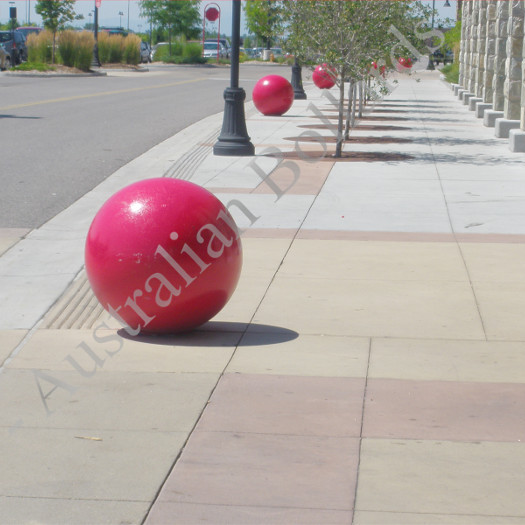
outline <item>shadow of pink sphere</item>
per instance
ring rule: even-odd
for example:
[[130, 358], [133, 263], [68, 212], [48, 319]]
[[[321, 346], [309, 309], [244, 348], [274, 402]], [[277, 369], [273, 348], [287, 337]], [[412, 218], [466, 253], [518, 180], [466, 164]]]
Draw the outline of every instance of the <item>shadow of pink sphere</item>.
[[96, 296], [105, 309], [128, 326], [127, 332], [135, 336], [138, 332], [154, 333], [171, 333], [190, 330], [208, 321], [222, 309], [233, 293], [239, 279], [242, 265], [242, 249], [238, 231], [233, 219], [221, 201], [204, 188], [186, 181], [167, 178], [153, 178], [129, 185], [110, 197], [96, 214], [88, 232], [85, 248], [85, 262], [88, 279]]
[[252, 94], [253, 101], [258, 111], [264, 115], [269, 116], [277, 116], [282, 115], [289, 110], [293, 103], [294, 99], [294, 92], [291, 83], [286, 79], [278, 75], [269, 75], [260, 79], [254, 87]]
[[321, 64], [316, 67], [312, 75], [312, 79], [314, 83], [318, 88], [323, 89], [329, 89], [335, 85], [336, 72], [334, 68], [331, 67], [326, 64]]

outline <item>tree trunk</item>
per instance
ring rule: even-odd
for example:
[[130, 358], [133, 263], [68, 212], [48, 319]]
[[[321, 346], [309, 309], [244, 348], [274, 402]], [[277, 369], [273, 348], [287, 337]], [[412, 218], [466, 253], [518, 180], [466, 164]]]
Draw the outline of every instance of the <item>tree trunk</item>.
[[345, 86], [344, 79], [344, 71], [342, 71], [340, 76], [339, 97], [338, 120], [338, 127], [336, 148], [335, 155], [336, 158], [341, 158], [342, 154], [342, 148], [344, 140], [343, 131], [344, 107], [344, 90]]
[[364, 92], [363, 85], [363, 81], [360, 81], [359, 84], [359, 118], [362, 118], [363, 114], [363, 106], [364, 102], [363, 99]]
[[56, 32], [57, 31], [53, 32], [53, 37], [52, 54], [52, 64], [55, 64], [56, 45]]
[[354, 83], [353, 93], [352, 108], [351, 124], [351, 128], [355, 128], [355, 121], [357, 105], [357, 85]]
[[344, 135], [345, 141], [349, 139], [350, 126], [350, 122], [352, 107], [352, 100], [353, 96], [354, 82], [350, 80], [349, 84], [348, 95], [348, 106], [346, 115], [345, 130], [345, 137]]

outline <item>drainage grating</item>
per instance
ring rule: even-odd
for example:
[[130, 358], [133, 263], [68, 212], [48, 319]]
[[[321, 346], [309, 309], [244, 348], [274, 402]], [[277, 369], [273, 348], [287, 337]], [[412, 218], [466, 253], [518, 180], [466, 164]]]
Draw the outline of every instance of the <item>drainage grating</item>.
[[173, 164], [163, 175], [165, 177], [175, 178], [185, 180], [190, 180], [209, 153], [212, 146], [209, 144], [213, 144], [219, 135], [219, 131], [214, 131], [213, 133], [205, 138], [201, 144], [193, 148]]
[[57, 302], [48, 312], [40, 328], [55, 329], [91, 329], [103, 316], [107, 315], [105, 311], [94, 295], [88, 281], [86, 272], [83, 269]]

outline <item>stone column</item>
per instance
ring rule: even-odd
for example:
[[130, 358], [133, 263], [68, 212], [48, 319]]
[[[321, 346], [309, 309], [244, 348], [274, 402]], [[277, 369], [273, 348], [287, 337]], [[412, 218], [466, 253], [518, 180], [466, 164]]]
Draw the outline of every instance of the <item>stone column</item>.
[[489, 0], [487, 7], [486, 43], [485, 67], [484, 72], [482, 97], [484, 102], [492, 105], [493, 93], [494, 61], [495, 61], [496, 47], [496, 36], [497, 4], [497, 0]]
[[479, 2], [478, 38], [477, 43], [478, 68], [476, 73], [474, 94], [475, 93], [475, 97], [482, 98], [483, 95], [485, 64], [487, 29], [487, 2]]
[[469, 93], [474, 94], [476, 86], [477, 74], [479, 65], [478, 58], [478, 48], [477, 44], [478, 38], [478, 32], [477, 28], [479, 21], [480, 1], [473, 0], [473, 5], [470, 25], [471, 29], [470, 40], [470, 67], [471, 65], [468, 87]]
[[492, 110], [486, 110], [484, 113], [484, 125], [490, 127], [495, 127], [495, 122], [497, 118], [503, 117], [504, 99], [505, 66], [506, 56], [506, 49], [507, 31], [509, 11], [509, 0], [498, 0], [496, 8], [496, 17], [495, 32], [496, 34], [494, 64], [494, 73], [492, 87], [493, 87]]
[[460, 82], [461, 89], [458, 90], [458, 95], [461, 101], [464, 94], [469, 92], [469, 87], [471, 71], [471, 40], [472, 26], [471, 22], [472, 20], [473, 0], [465, 0], [463, 3], [462, 30], [463, 50], [463, 76]]
[[467, 72], [467, 68], [468, 44], [468, 30], [469, 24], [468, 11], [470, 2], [465, 0], [462, 4], [462, 13], [461, 17], [462, 21], [461, 32], [460, 51], [459, 58], [459, 86], [465, 88], [466, 84]]
[[525, 35], [523, 29], [523, 17], [522, 19], [522, 62], [521, 71], [522, 75], [521, 82], [521, 91], [520, 114], [520, 128], [511, 130], [509, 134], [509, 146], [512, 152], [525, 152]]
[[475, 102], [475, 113], [477, 118], [483, 118], [485, 111], [492, 109], [494, 65], [495, 47], [496, 5], [497, 7], [497, 0], [488, 0], [486, 8], [486, 23], [485, 48], [484, 69], [483, 73], [481, 99]]
[[523, 40], [523, 45], [522, 52], [523, 56], [522, 65], [522, 81], [521, 102], [521, 110], [520, 129], [525, 131], [525, 34]]
[[474, 30], [477, 31], [477, 62], [478, 66], [475, 73], [473, 95], [469, 100], [469, 110], [473, 111], [476, 110], [477, 103], [483, 102], [483, 94], [485, 70], [486, 42], [487, 28], [487, 1], [478, 2], [478, 23]]
[[525, 0], [509, 0], [509, 12], [507, 46], [506, 45], [507, 56], [505, 66], [505, 71], [506, 77], [504, 85], [504, 118], [496, 119], [496, 136], [505, 138], [509, 137], [509, 131], [520, 127], [521, 105], [522, 77], [522, 70], [524, 23], [524, 12]]

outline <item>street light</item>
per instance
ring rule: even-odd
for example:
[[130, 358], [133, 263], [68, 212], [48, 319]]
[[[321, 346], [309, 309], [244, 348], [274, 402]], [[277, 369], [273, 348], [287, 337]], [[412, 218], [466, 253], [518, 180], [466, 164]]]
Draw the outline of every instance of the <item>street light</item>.
[[[429, 59], [427, 67], [427, 70], [435, 70], [435, 68], [432, 56], [432, 50], [429, 50]], [[432, 15], [431, 28], [433, 31], [434, 27], [434, 20], [435, 4], [435, 0], [433, 0], [432, 5]]]
[[101, 67], [98, 50], [98, 10], [101, 4], [101, 0], [95, 0], [94, 15], [94, 38], [95, 42], [93, 50], [93, 65], [97, 67]]
[[[429, 54], [429, 61], [426, 69], [429, 70], [435, 70], [435, 67], [432, 56], [432, 52], [430, 49]], [[434, 27], [434, 25], [435, 19], [434, 21], [435, 11], [435, 0], [433, 0], [432, 5], [432, 15], [431, 28], [433, 31]], [[444, 7], [451, 7], [449, 0], [445, 0]]]
[[122, 29], [122, 22], [121, 24], [122, 16], [125, 14], [121, 11], [120, 10], [118, 14], [119, 16], [119, 28]]
[[225, 106], [222, 129], [219, 137], [213, 148], [214, 155], [223, 156], [251, 156], [255, 154], [255, 149], [248, 135], [246, 127], [244, 108], [244, 102], [246, 95], [244, 89], [239, 87], [239, 61], [241, 2], [238, 0], [232, 0], [232, 43], [230, 77], [230, 87], [226, 88], [224, 92]]
[[220, 33], [221, 11], [219, 5], [216, 3], [211, 3], [206, 5], [204, 9], [203, 26], [202, 38], [203, 52], [203, 57], [204, 55], [205, 31], [205, 27], [206, 21], [215, 22], [217, 19], [218, 21], [217, 51], [216, 61], [219, 65], [220, 53]]

